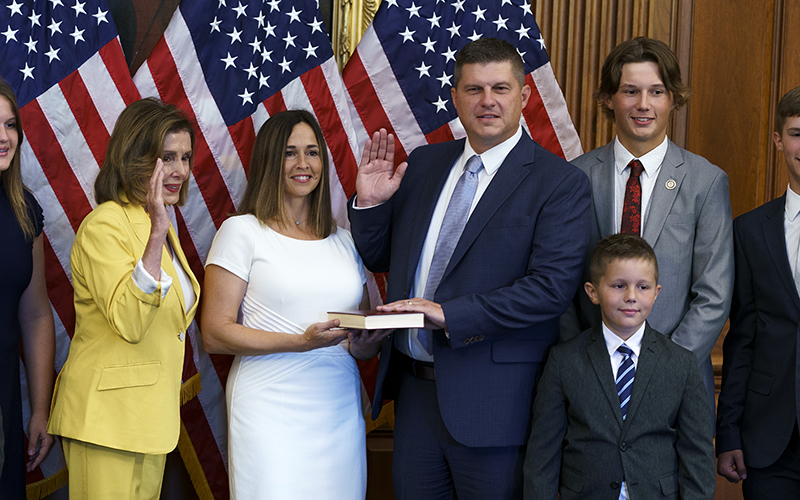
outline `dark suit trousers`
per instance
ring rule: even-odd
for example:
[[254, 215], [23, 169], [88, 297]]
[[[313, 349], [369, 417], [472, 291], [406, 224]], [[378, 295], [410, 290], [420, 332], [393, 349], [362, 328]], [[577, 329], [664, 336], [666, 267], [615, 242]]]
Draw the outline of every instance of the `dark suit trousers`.
[[796, 424], [786, 449], [776, 462], [766, 468], [756, 468], [747, 466], [747, 478], [743, 483], [743, 492], [745, 500], [764, 500], [793, 499], [800, 498], [800, 436], [798, 432], [798, 424]]
[[[393, 479], [395, 497], [399, 500], [449, 500], [522, 499], [522, 467], [525, 456], [525, 446], [497, 447], [468, 447], [456, 442], [447, 430], [441, 416], [438, 403], [435, 382], [418, 378], [405, 371], [401, 371], [399, 388], [395, 402], [396, 421], [394, 430]], [[393, 356], [403, 356], [395, 351]]]

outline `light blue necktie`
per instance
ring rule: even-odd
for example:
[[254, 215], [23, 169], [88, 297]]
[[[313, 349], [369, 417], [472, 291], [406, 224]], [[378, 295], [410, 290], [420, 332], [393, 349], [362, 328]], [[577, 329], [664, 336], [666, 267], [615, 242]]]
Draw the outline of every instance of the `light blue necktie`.
[[[423, 298], [432, 301], [458, 241], [463, 231], [467, 221], [470, 207], [474, 198], [478, 184], [478, 173], [483, 166], [480, 156], [474, 154], [466, 163], [465, 170], [459, 179], [452, 195], [445, 213], [436, 243], [429, 271]], [[419, 329], [418, 334], [419, 340], [429, 354], [433, 354], [432, 337], [432, 331], [428, 329]]]
[[634, 380], [635, 371], [635, 367], [631, 356], [633, 352], [624, 342], [617, 350], [624, 357], [619, 367], [616, 380], [616, 387], [620, 402], [620, 405], [623, 421], [626, 417], [627, 409], [631, 396], [632, 384]]

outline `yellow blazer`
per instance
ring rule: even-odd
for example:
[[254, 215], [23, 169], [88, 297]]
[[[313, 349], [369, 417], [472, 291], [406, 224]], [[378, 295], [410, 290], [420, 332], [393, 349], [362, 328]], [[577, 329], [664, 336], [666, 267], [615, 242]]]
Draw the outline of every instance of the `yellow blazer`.
[[191, 279], [197, 300], [187, 315], [183, 291], [167, 250], [162, 253], [161, 266], [174, 281], [163, 300], [160, 283], [152, 294], [146, 294], [137, 287], [131, 276], [137, 262], [142, 257], [151, 227], [149, 216], [142, 207], [130, 204], [123, 206], [113, 201], [101, 204], [85, 218], [78, 231], [71, 252], [71, 264], [76, 322], [68, 358], [56, 381], [48, 429], [49, 433], [117, 449], [140, 453], [166, 454], [175, 448], [179, 434], [180, 387], [185, 347], [185, 333], [195, 314], [199, 300], [200, 288], [181, 249], [174, 229], [170, 226], [168, 238], [183, 268]]

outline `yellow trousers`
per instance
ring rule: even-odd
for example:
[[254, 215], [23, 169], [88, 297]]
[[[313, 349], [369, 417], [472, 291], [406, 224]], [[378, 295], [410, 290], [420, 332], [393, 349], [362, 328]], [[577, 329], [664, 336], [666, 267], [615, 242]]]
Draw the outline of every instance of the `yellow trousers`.
[[69, 500], [159, 500], [166, 459], [166, 455], [156, 455], [137, 453], [109, 448], [77, 440], [62, 437], [62, 445], [69, 473]]

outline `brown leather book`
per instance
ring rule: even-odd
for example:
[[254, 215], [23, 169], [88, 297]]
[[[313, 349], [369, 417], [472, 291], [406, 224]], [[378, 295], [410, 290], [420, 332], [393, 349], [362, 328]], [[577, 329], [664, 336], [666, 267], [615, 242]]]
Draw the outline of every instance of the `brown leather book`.
[[371, 330], [378, 329], [422, 328], [424, 325], [424, 314], [416, 312], [412, 313], [404, 313], [382, 312], [373, 309], [365, 311], [327, 312], [328, 320], [338, 319], [340, 322], [340, 328], [361, 329]]

